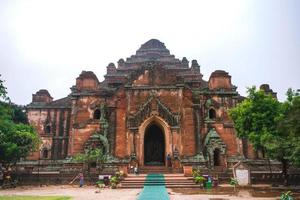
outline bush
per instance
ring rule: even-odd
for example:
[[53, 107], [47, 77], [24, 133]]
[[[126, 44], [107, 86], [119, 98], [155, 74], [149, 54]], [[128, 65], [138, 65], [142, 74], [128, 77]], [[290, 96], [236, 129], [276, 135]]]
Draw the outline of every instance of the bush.
[[192, 175], [194, 179], [199, 176], [201, 176], [201, 173], [199, 169], [193, 169], [192, 171]]
[[198, 184], [202, 185], [206, 179], [202, 176], [198, 176], [194, 178], [195, 183]]
[[231, 177], [230, 182], [229, 184], [235, 187], [236, 185], [237, 187], [238, 183], [237, 179], [232, 178]]
[[101, 180], [100, 180], [96, 182], [97, 187], [101, 188], [100, 189], [105, 187], [105, 185], [103, 181]]
[[290, 195], [292, 195], [291, 191], [287, 191], [289, 192], [283, 192], [280, 197], [280, 200], [293, 200], [293, 197]]
[[117, 185], [119, 182], [120, 181], [117, 176], [112, 176], [110, 180], [110, 184], [112, 189], [114, 189], [118, 186]]

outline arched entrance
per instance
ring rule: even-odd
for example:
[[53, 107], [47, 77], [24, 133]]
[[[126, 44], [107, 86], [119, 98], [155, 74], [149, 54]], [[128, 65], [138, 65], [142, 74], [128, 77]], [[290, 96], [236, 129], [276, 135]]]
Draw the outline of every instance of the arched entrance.
[[220, 149], [216, 148], [214, 151], [213, 156], [214, 162], [214, 166], [221, 166], [221, 154]]
[[147, 165], [165, 165], [165, 141], [164, 132], [162, 128], [156, 124], [154, 123], [150, 123], [152, 124], [149, 124], [145, 131], [144, 144], [144, 164]]

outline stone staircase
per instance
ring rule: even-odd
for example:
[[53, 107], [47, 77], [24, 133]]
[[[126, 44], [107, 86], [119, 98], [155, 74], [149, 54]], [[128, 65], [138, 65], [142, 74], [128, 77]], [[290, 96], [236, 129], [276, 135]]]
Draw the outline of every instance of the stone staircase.
[[130, 174], [121, 182], [120, 187], [121, 188], [125, 189], [125, 188], [129, 189], [130, 188], [143, 188], [144, 184], [148, 186], [157, 186], [164, 185], [168, 188], [199, 188], [199, 185], [197, 185], [193, 182], [192, 177], [186, 177], [182, 174], [178, 173], [173, 173], [175, 174], [166, 173], [168, 174], [164, 174], [164, 182], [160, 179], [153, 179], [145, 184], [145, 182], [147, 174], [142, 174], [136, 175]]
[[144, 166], [139, 168], [139, 173], [142, 174], [156, 173], [159, 174], [167, 174], [182, 173], [182, 169], [176, 169], [168, 168], [164, 166]]

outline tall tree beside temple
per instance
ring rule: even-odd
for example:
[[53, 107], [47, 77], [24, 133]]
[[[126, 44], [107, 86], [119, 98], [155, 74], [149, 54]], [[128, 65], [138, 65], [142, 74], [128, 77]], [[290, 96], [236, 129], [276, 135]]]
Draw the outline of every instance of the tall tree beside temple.
[[230, 116], [234, 122], [237, 134], [240, 138], [246, 137], [252, 143], [255, 150], [262, 150], [270, 158], [278, 160], [282, 163], [282, 172], [285, 178], [285, 182], [287, 185], [288, 177], [287, 171], [290, 162], [295, 164], [299, 164], [300, 158], [299, 121], [300, 110], [299, 101], [299, 97], [297, 97], [289, 91], [288, 99], [286, 103], [281, 103], [271, 95], [266, 93], [262, 90], [258, 90], [254, 87], [248, 89], [248, 98], [246, 99], [236, 107], [230, 110]]
[[278, 128], [280, 134], [282, 135], [286, 135], [287, 139], [286, 141], [287, 145], [287, 147], [286, 147], [289, 151], [289, 153], [287, 159], [292, 163], [298, 166], [300, 166], [300, 98], [299, 93], [294, 91], [290, 88], [287, 93], [287, 101], [283, 103], [283, 108], [284, 116], [280, 122]]
[[9, 99], [7, 96], [7, 92], [2, 80], [0, 80], [0, 163], [1, 163], [7, 166], [8, 165], [14, 164], [22, 158], [25, 158], [32, 151], [37, 147], [39, 141], [38, 136], [33, 127], [28, 125], [20, 122], [25, 122], [23, 114], [15, 110], [20, 109], [15, 105], [10, 103]]
[[265, 139], [269, 137], [278, 135], [277, 125], [282, 115], [281, 103], [276, 100], [273, 96], [265, 94], [265, 92], [261, 90], [257, 90], [253, 87], [248, 89], [248, 97], [234, 108], [231, 109], [229, 113], [230, 116], [234, 122], [234, 124], [237, 134], [240, 138], [247, 137], [255, 149], [265, 151]]

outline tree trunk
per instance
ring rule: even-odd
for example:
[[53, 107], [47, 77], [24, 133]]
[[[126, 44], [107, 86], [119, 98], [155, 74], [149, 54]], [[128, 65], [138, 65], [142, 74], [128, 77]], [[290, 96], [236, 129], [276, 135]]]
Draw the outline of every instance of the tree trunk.
[[91, 177], [90, 174], [90, 163], [88, 161], [87, 166], [87, 170], [89, 179]]
[[282, 183], [286, 186], [290, 185], [289, 184], [288, 179], [288, 161], [286, 159], [282, 159], [281, 161], [282, 165], [282, 174], [284, 178], [284, 183]]
[[267, 159], [270, 172], [271, 176], [272, 174], [272, 169], [271, 164], [269, 156]]

